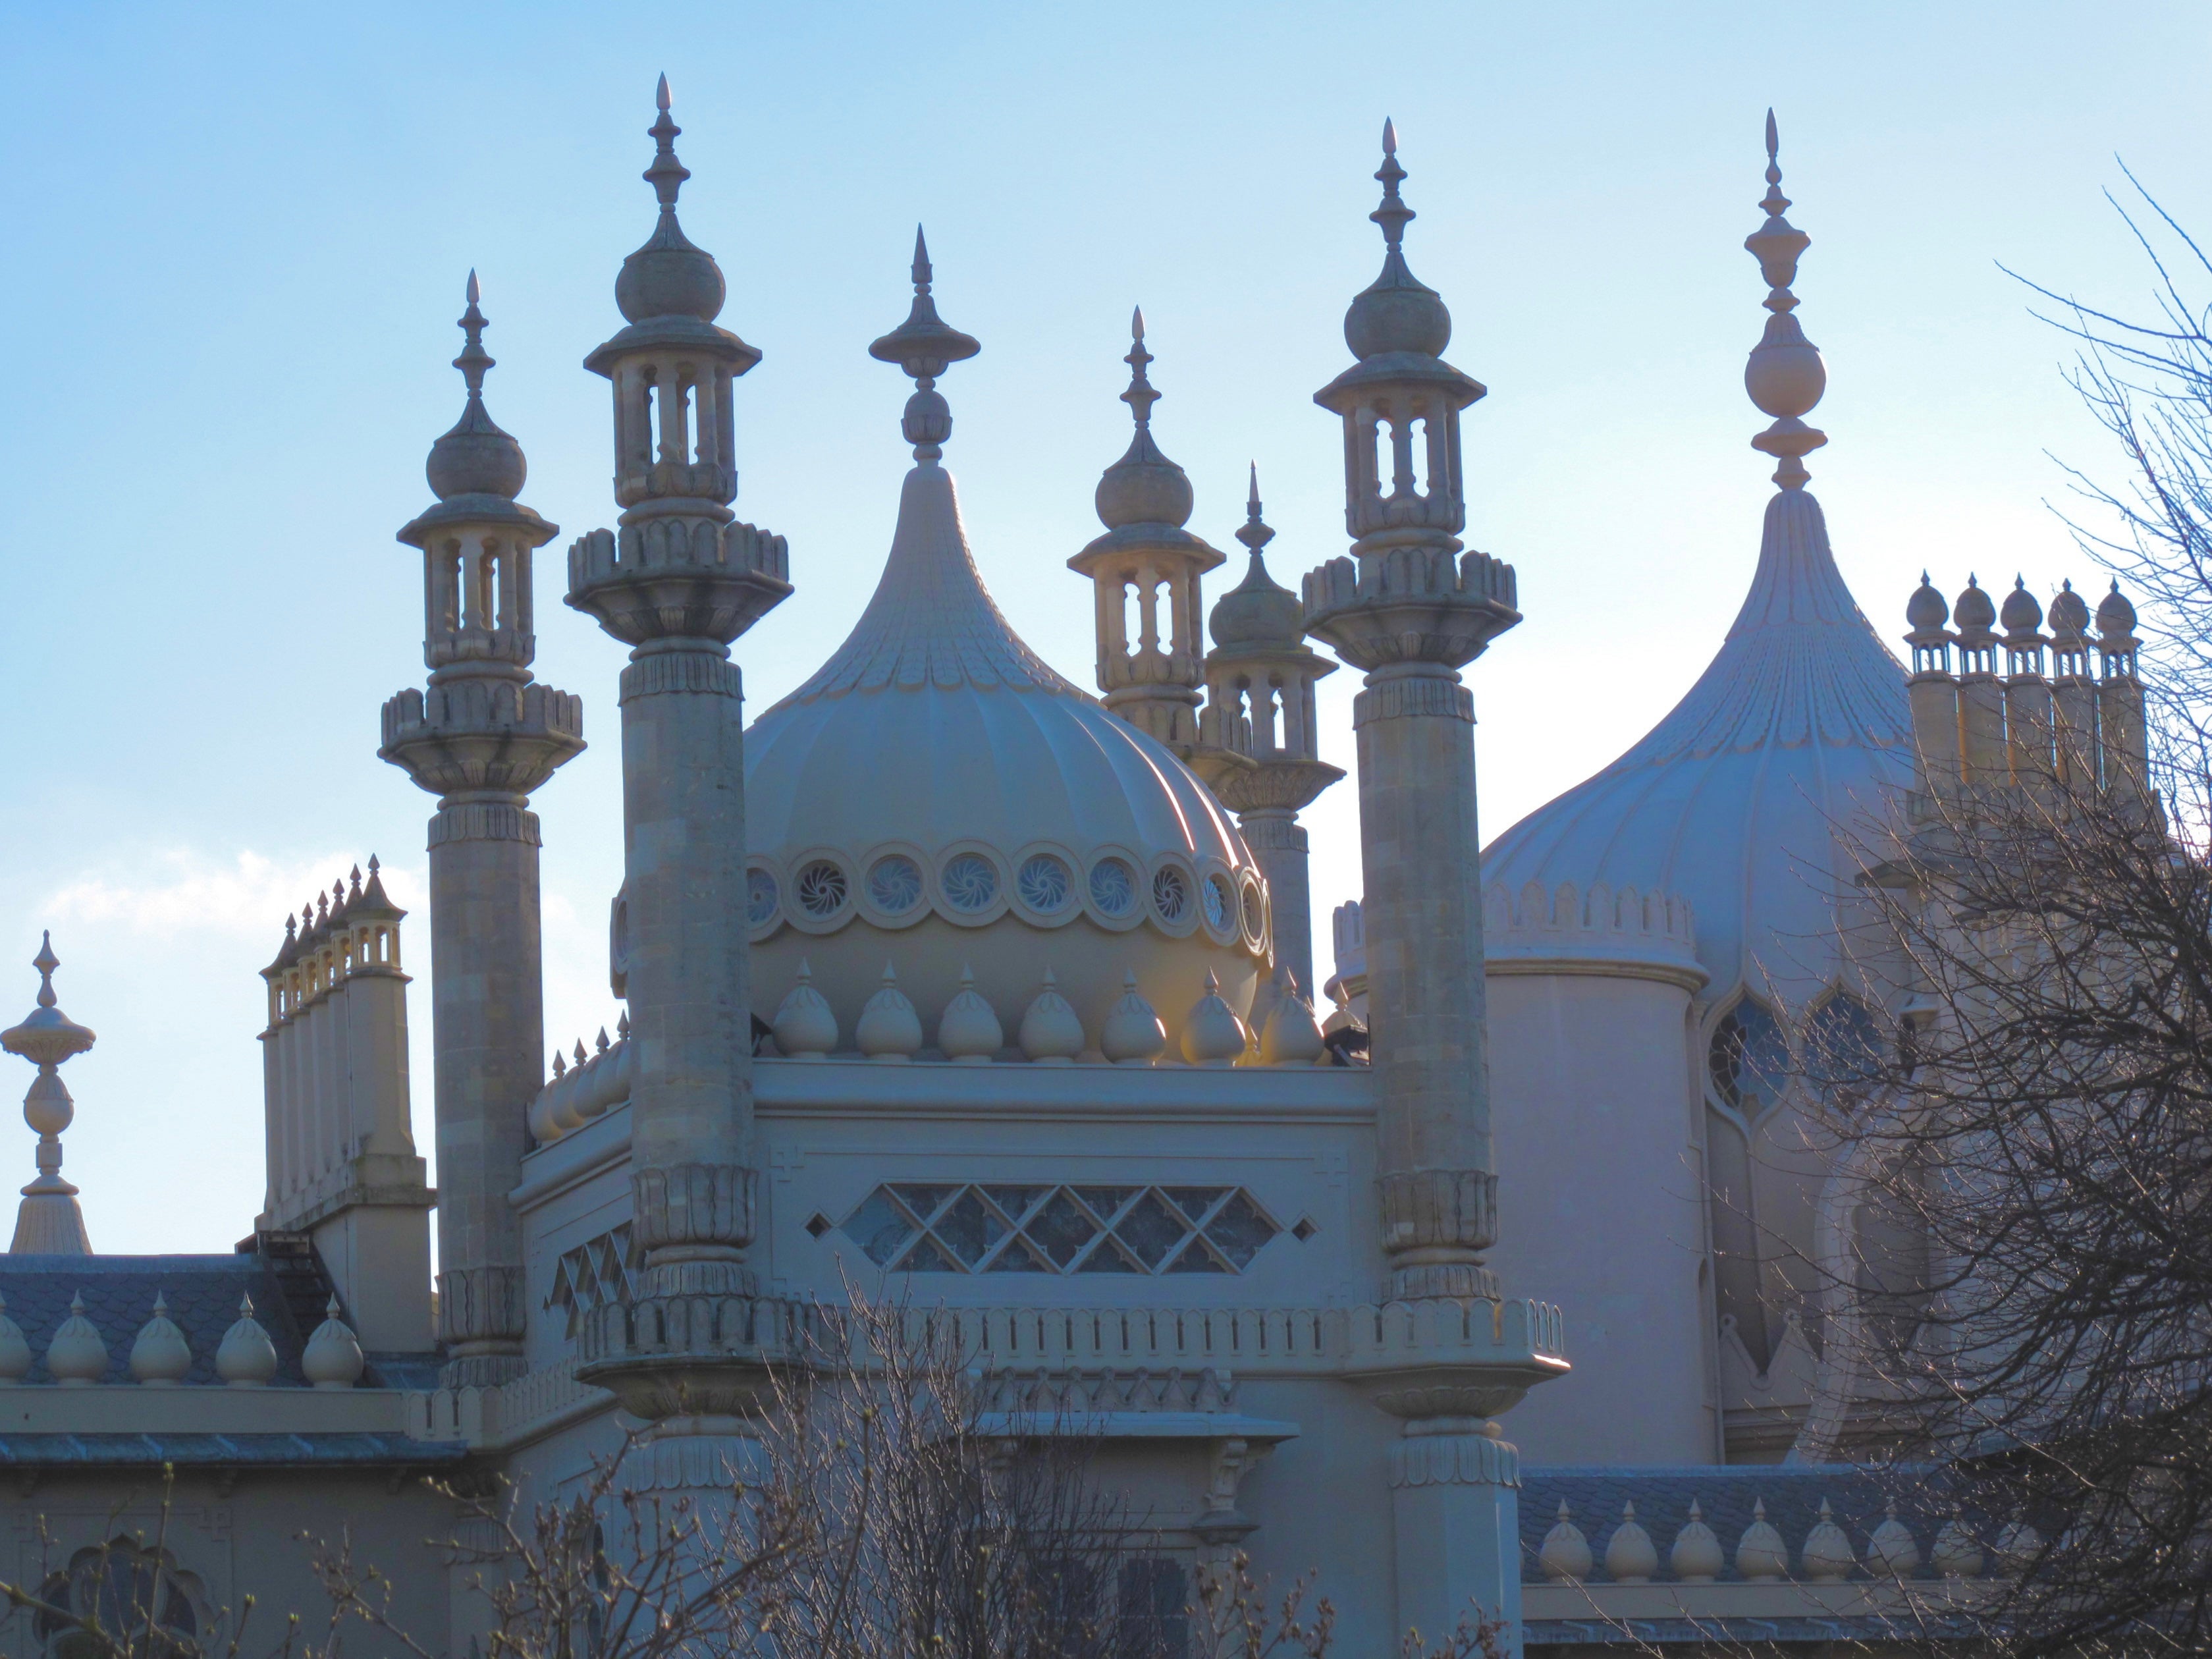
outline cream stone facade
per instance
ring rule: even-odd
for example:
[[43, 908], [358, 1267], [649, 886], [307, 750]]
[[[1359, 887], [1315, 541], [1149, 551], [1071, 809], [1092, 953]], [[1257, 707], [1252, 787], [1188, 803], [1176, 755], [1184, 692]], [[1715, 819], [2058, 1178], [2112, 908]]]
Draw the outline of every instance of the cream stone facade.
[[[658, 222], [616, 280], [623, 326], [585, 361], [612, 389], [617, 522], [568, 544], [566, 599], [629, 652], [582, 697], [536, 682], [535, 555], [561, 534], [526, 505], [523, 450], [488, 414], [478, 285], [468, 282], [462, 418], [430, 451], [432, 505], [398, 533], [422, 556], [426, 681], [386, 704], [380, 754], [433, 796], [428, 931], [390, 902], [372, 859], [291, 919], [266, 975], [267, 1200], [233, 1257], [99, 1255], [62, 1173], [63, 1064], [94, 1038], [60, 1013], [46, 948], [38, 1011], [0, 1041], [39, 1069], [25, 1112], [41, 1139], [0, 1286], [0, 1461], [15, 1479], [6, 1575], [66, 1588], [67, 1555], [145, 1522], [163, 1464], [179, 1481], [163, 1571], [194, 1633], [249, 1589], [270, 1606], [313, 1601], [300, 1533], [343, 1525], [400, 1583], [406, 1620], [456, 1656], [485, 1633], [462, 1570], [422, 1543], [454, 1522], [424, 1477], [507, 1478], [537, 1498], [570, 1492], [627, 1425], [653, 1427], [639, 1481], [695, 1492], [747, 1452], [748, 1419], [794, 1310], [863, 1287], [949, 1310], [981, 1370], [1077, 1390], [1107, 1473], [1143, 1496], [1176, 1582], [1240, 1547], [1281, 1581], [1316, 1571], [1348, 1652], [1382, 1653], [1478, 1606], [1504, 1616], [1515, 1650], [1753, 1628], [1779, 1642], [1883, 1636], [1883, 1572], [1942, 1572], [1969, 1604], [1980, 1556], [1924, 1515], [1882, 1518], [1843, 1448], [1812, 1261], [1843, 1189], [1801, 1131], [1784, 1034], [1806, 1018], [1881, 1030], [1911, 1012], [1843, 948], [1852, 869], [1843, 825], [1899, 811], [1921, 750], [1956, 773], [1995, 766], [2042, 683], [2040, 618], [2008, 603], [2008, 676], [1995, 675], [1990, 617], [1915, 598], [1912, 681], [1856, 609], [1805, 483], [1825, 370], [1795, 319], [1796, 257], [1770, 117], [1760, 261], [1771, 318], [1745, 374], [1778, 465], [1749, 594], [1712, 667], [1649, 738], [1483, 849], [1472, 743], [1480, 657], [1522, 619], [1512, 566], [1466, 545], [1462, 423], [1486, 388], [1449, 362], [1449, 312], [1410, 271], [1395, 133], [1383, 130], [1381, 274], [1343, 319], [1353, 362], [1315, 398], [1344, 428], [1348, 548], [1286, 588], [1270, 574], [1256, 473], [1244, 504], [1244, 576], [1206, 613], [1198, 491], [1162, 447], [1141, 314], [1128, 356], [1133, 441], [1097, 489], [1101, 533], [1067, 559], [1097, 607], [1097, 697], [1026, 647], [982, 585], [949, 466], [948, 372], [983, 348], [943, 320], [919, 234], [907, 319], [867, 349], [914, 381], [899, 425], [911, 457], [879, 581], [842, 646], [797, 691], [744, 721], [744, 641], [809, 574], [811, 550], [736, 515], [738, 382], [762, 353], [723, 324], [724, 276], [679, 226], [683, 168], [665, 80], [652, 132]], [[619, 1025], [545, 1065], [538, 864], [590, 705], [622, 746], [625, 880], [608, 904]], [[2130, 618], [2107, 600], [2096, 671], [2071, 590], [2051, 611], [2059, 666], [2045, 703], [2140, 757]], [[1351, 770], [1358, 798], [1364, 896], [1334, 916], [1331, 1012], [1317, 1018], [1304, 809]], [[438, 1190], [428, 1187], [406, 1066], [410, 984], [428, 970]], [[1312, 688], [1342, 661], [1364, 677], [1346, 752], [1320, 726]], [[53, 1634], [15, 1620], [6, 1651], [29, 1659]]]

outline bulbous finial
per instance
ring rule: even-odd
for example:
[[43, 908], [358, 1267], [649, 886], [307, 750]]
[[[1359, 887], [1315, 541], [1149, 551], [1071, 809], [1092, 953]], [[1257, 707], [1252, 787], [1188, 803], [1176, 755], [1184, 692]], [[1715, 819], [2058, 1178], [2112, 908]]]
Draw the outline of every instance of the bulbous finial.
[[1363, 361], [1384, 353], [1401, 352], [1438, 357], [1450, 341], [1450, 313], [1439, 295], [1412, 276], [1401, 250], [1405, 225], [1417, 216], [1403, 201], [1398, 187], [1407, 173], [1397, 161], [1395, 125], [1386, 119], [1382, 137], [1383, 163], [1373, 176], [1384, 185], [1382, 201], [1369, 217], [1381, 227], [1387, 244], [1383, 269], [1374, 283], [1354, 300], [1344, 319], [1345, 337], [1354, 356]]
[[1297, 648], [1304, 639], [1304, 612], [1300, 597], [1276, 584], [1266, 568], [1262, 550], [1276, 534], [1262, 520], [1255, 462], [1251, 466], [1247, 521], [1235, 534], [1250, 553], [1244, 580], [1217, 602], [1209, 616], [1209, 629], [1216, 647], [1263, 645]]
[[918, 384], [902, 413], [902, 429], [919, 461], [933, 462], [939, 458], [953, 427], [948, 403], [933, 387], [951, 363], [975, 356], [981, 349], [980, 342], [944, 323], [936, 312], [933, 293], [933, 276], [922, 227], [918, 224], [911, 272], [915, 292], [908, 319], [896, 329], [870, 343], [869, 353], [877, 360], [896, 364]]
[[489, 417], [482, 396], [485, 374], [496, 362], [484, 349], [481, 337], [488, 322], [480, 307], [481, 289], [473, 268], [465, 284], [466, 308], [456, 325], [465, 332], [465, 347], [453, 365], [463, 373], [468, 397], [460, 420], [434, 442], [426, 462], [426, 475], [432, 490], [442, 501], [459, 495], [483, 495], [514, 500], [526, 479], [526, 463], [520, 444]]
[[1187, 474], [1159, 450], [1149, 428], [1151, 410], [1162, 396], [1150, 383], [1146, 371], [1154, 358], [1145, 345], [1146, 329], [1141, 307], [1133, 309], [1131, 350], [1122, 359], [1131, 368], [1130, 384], [1120, 398], [1130, 406], [1135, 428], [1128, 449], [1103, 474], [1093, 497], [1097, 517], [1110, 530], [1139, 524], [1158, 524], [1180, 528], [1194, 511], [1194, 497]]
[[52, 950], [50, 932], [42, 931], [41, 948], [31, 963], [41, 976], [34, 1010], [21, 1024], [0, 1033], [0, 1049], [19, 1055], [46, 1070], [90, 1048], [96, 1040], [94, 1032], [75, 1024], [59, 1011], [52, 985], [52, 975], [61, 963]]
[[626, 258], [617, 280], [616, 296], [623, 317], [633, 324], [656, 317], [689, 317], [709, 323], [719, 314], [726, 297], [726, 284], [712, 255], [691, 244], [678, 222], [677, 203], [682, 185], [691, 176], [674, 154], [673, 140], [682, 131], [671, 118], [669, 90], [665, 74], [660, 76], [656, 92], [657, 117], [647, 131], [656, 143], [655, 156], [641, 177], [653, 185], [659, 205], [659, 220], [649, 240]]
[[50, 930], [42, 930], [41, 948], [31, 963], [41, 976], [41, 984], [36, 997], [36, 1005], [43, 1009], [57, 1007], [57, 999], [52, 985], [52, 974], [60, 964], [59, 960], [52, 951]]
[[1752, 441], [1753, 447], [1780, 461], [1772, 480], [1784, 490], [1802, 489], [1809, 478], [1802, 458], [1827, 441], [1826, 434], [1805, 423], [1802, 417], [1817, 405], [1825, 391], [1826, 372], [1817, 348], [1807, 340], [1793, 313], [1798, 302], [1791, 289], [1798, 260], [1810, 240], [1781, 216], [1792, 204], [1779, 191], [1778, 131], [1771, 108], [1766, 118], [1767, 190], [1759, 204], [1767, 218], [1743, 244], [1758, 261], [1770, 290], [1763, 304], [1771, 313], [1759, 345], [1750, 353], [1745, 370], [1745, 387], [1755, 406], [1774, 418], [1772, 424]]

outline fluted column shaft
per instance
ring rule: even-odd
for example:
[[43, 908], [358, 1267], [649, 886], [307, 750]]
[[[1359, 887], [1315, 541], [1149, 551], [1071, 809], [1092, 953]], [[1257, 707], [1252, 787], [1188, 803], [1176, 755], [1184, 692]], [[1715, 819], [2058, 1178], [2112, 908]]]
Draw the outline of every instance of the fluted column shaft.
[[440, 1335], [447, 1350], [446, 1387], [477, 1386], [504, 1382], [522, 1374], [525, 1306], [523, 1228], [507, 1195], [520, 1183], [528, 1105], [542, 1083], [544, 1047], [538, 822], [519, 795], [488, 794], [446, 801], [430, 821], [428, 842], [436, 1133], [439, 1158]]
[[641, 645], [622, 677], [629, 1006], [637, 1068], [631, 1094], [633, 1182], [638, 1244], [645, 1251], [646, 1296], [743, 1294], [753, 1287], [742, 1255], [753, 1236], [753, 1097], [745, 903], [745, 833], [741, 677], [724, 643], [710, 638], [671, 637]]
[[1384, 1246], [1391, 1261], [1394, 1297], [1495, 1294], [1479, 1253], [1495, 1240], [1495, 1176], [1492, 1170], [1472, 697], [1452, 668], [1418, 660], [1387, 665], [1370, 673], [1355, 704], [1372, 1061], [1381, 1073], [1378, 1159]]

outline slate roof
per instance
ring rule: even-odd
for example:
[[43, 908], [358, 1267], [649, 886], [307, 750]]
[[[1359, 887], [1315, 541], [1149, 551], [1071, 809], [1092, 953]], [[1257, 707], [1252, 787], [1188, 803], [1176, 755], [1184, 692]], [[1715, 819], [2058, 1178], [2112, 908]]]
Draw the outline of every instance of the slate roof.
[[[72, 1297], [82, 1295], [86, 1316], [99, 1329], [109, 1352], [106, 1382], [130, 1383], [129, 1355], [136, 1334], [150, 1316], [157, 1291], [166, 1299], [168, 1317], [184, 1331], [194, 1360], [185, 1384], [219, 1384], [213, 1361], [223, 1334], [238, 1318], [240, 1298], [247, 1294], [279, 1357], [274, 1387], [306, 1387], [299, 1362], [307, 1338], [323, 1318], [333, 1286], [311, 1249], [283, 1254], [257, 1249], [224, 1255], [48, 1255], [0, 1254], [0, 1295], [6, 1297], [6, 1314], [22, 1331], [34, 1358], [27, 1383], [50, 1383], [44, 1352], [57, 1328], [68, 1318]], [[368, 1386], [419, 1387], [416, 1359], [379, 1357], [363, 1380]]]
[[103, 1434], [0, 1433], [0, 1468], [152, 1466], [159, 1464], [280, 1467], [378, 1466], [452, 1462], [468, 1456], [468, 1447], [459, 1443], [425, 1443], [399, 1434], [380, 1432], [234, 1434], [184, 1433]]

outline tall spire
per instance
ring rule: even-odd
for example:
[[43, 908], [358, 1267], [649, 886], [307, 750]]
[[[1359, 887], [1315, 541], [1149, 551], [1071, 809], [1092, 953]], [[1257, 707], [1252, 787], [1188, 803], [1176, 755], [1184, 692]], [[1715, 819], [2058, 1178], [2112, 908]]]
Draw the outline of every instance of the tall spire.
[[[646, 243], [625, 259], [616, 285], [617, 301], [625, 319], [633, 324], [661, 318], [688, 318], [712, 324], [726, 299], [726, 284], [713, 257], [688, 240], [678, 220], [677, 202], [683, 184], [691, 176], [674, 154], [673, 141], [681, 131], [670, 114], [671, 97], [665, 74], [660, 76], [656, 90], [657, 118], [647, 131], [655, 142], [655, 155], [642, 178], [653, 187], [659, 206], [656, 227]], [[586, 364], [599, 373], [597, 360], [609, 349], [603, 346]]]
[[1763, 304], [1771, 313], [1760, 342], [1750, 353], [1744, 374], [1747, 391], [1756, 407], [1774, 418], [1772, 424], [1752, 441], [1753, 447], [1780, 460], [1772, 480], [1784, 490], [1801, 490], [1810, 477], [1802, 458], [1827, 441], [1826, 435], [1801, 419], [1817, 405], [1826, 389], [1826, 370], [1817, 348], [1807, 340], [1794, 313], [1798, 301], [1791, 289], [1798, 259], [1811, 240], [1782, 217], [1792, 203], [1781, 193], [1778, 129], [1771, 108], [1766, 115], [1767, 191], [1759, 204], [1767, 218], [1743, 244], [1758, 261], [1770, 290]]
[[41, 948], [32, 963], [42, 979], [34, 1011], [21, 1024], [0, 1034], [0, 1048], [28, 1060], [39, 1071], [23, 1102], [25, 1121], [40, 1137], [35, 1154], [38, 1176], [24, 1188], [10, 1254], [92, 1254], [76, 1196], [79, 1189], [60, 1176], [63, 1157], [59, 1136], [74, 1119], [73, 1101], [56, 1071], [59, 1065], [94, 1046], [95, 1033], [69, 1020], [58, 1009], [51, 978], [59, 963], [52, 950], [50, 934], [42, 934]]
[[1095, 507], [1101, 520], [1111, 531], [1139, 523], [1181, 527], [1194, 510], [1194, 496], [1186, 473], [1158, 448], [1149, 423], [1152, 410], [1163, 396], [1149, 381], [1147, 368], [1155, 359], [1146, 345], [1146, 326], [1141, 307], [1133, 309], [1131, 349], [1122, 360], [1131, 369], [1129, 386], [1119, 396], [1130, 408], [1134, 428], [1128, 448], [1103, 474], [1095, 493]]
[[981, 349], [978, 341], [944, 323], [936, 311], [932, 290], [933, 274], [922, 227], [918, 223], [911, 270], [914, 294], [908, 319], [897, 328], [872, 343], [868, 352], [877, 360], [897, 364], [917, 385], [904, 410], [901, 426], [917, 461], [932, 462], [939, 459], [953, 426], [948, 404], [934, 385], [951, 363], [975, 356]]
[[519, 442], [490, 418], [483, 397], [485, 375], [496, 362], [483, 348], [483, 333], [489, 323], [480, 307], [481, 291], [477, 272], [471, 268], [465, 284], [465, 311], [456, 325], [465, 332], [465, 346], [452, 365], [463, 373], [467, 394], [464, 411], [456, 424], [434, 443], [425, 465], [429, 485], [442, 503], [464, 495], [499, 497], [509, 504], [501, 517], [520, 513], [534, 521], [536, 515], [511, 505], [526, 481], [526, 462]]
[[1383, 163], [1373, 176], [1384, 186], [1382, 202], [1369, 216], [1382, 231], [1387, 248], [1382, 271], [1370, 287], [1355, 298], [1344, 323], [1346, 339], [1355, 356], [1364, 360], [1386, 353], [1405, 352], [1438, 357], [1450, 340], [1451, 319], [1442, 297], [1413, 277], [1405, 258], [1402, 244], [1406, 225], [1417, 216], [1404, 202], [1398, 188], [1408, 174], [1397, 161], [1395, 125], [1386, 118], [1382, 136]]

